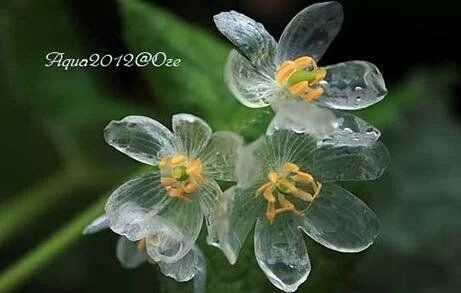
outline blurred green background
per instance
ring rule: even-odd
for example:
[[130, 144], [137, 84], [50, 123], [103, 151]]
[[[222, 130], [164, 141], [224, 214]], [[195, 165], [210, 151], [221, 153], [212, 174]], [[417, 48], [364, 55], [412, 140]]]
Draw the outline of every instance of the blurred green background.
[[[123, 270], [115, 257], [116, 236], [109, 232], [83, 237], [80, 232], [94, 218], [102, 213], [104, 202], [111, 190], [138, 171], [141, 166], [103, 143], [102, 130], [109, 121], [131, 114], [148, 115], [168, 124], [171, 113], [190, 112], [207, 119], [214, 129], [227, 129], [240, 132], [249, 142], [262, 133], [272, 114], [269, 110], [248, 109], [238, 104], [225, 87], [222, 74], [223, 66], [230, 47], [213, 27], [211, 15], [223, 10], [239, 10], [261, 21], [277, 36], [293, 15], [312, 2], [300, 1], [158, 1], [124, 0], [84, 1], [22, 0], [0, 2], [0, 122], [2, 133], [0, 147], [0, 292], [191, 292], [191, 285], [177, 283], [161, 275], [156, 267], [148, 264], [134, 270]], [[392, 164], [382, 178], [374, 182], [346, 185], [374, 209], [382, 222], [382, 234], [371, 248], [360, 254], [343, 254], [332, 252], [307, 239], [313, 269], [307, 282], [301, 286], [299, 292], [459, 292], [461, 288], [461, 220], [461, 131], [459, 92], [460, 41], [456, 34], [456, 12], [442, 1], [434, 8], [395, 1], [377, 2], [342, 1], [346, 11], [344, 28], [320, 64], [328, 64], [354, 59], [365, 59], [377, 64], [386, 78], [389, 93], [384, 101], [358, 114], [383, 130], [382, 138], [391, 152]], [[275, 292], [256, 264], [252, 249], [252, 241], [248, 241], [237, 264], [231, 267], [217, 249], [206, 247], [202, 236], [200, 242], [208, 261], [208, 292]], [[126, 67], [70, 68], [45, 67], [45, 54], [53, 51], [65, 52], [68, 57], [88, 57], [91, 53], [112, 54], [165, 51], [169, 56], [183, 59], [180, 68]]]

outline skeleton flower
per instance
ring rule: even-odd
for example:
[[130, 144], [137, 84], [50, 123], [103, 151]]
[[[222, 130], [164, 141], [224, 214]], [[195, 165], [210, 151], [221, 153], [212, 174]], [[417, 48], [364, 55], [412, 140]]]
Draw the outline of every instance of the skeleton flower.
[[235, 134], [224, 131], [212, 133], [210, 127], [201, 119], [189, 114], [177, 114], [172, 117], [172, 132], [157, 121], [144, 116], [129, 116], [119, 121], [113, 121], [106, 127], [104, 135], [107, 143], [134, 159], [153, 167], [150, 171], [127, 182], [114, 191], [108, 200], [105, 209], [110, 229], [132, 241], [145, 241], [147, 254], [156, 262], [174, 263], [187, 255], [197, 239], [205, 215], [208, 232], [208, 243], [214, 244], [216, 237], [214, 211], [222, 191], [215, 180], [235, 181], [234, 169], [236, 152], [241, 143], [241, 138]]
[[[290, 22], [284, 30], [278, 42], [266, 31], [263, 25], [244, 15], [234, 11], [220, 13], [214, 17], [217, 28], [238, 48], [230, 52], [225, 71], [226, 80], [231, 91], [242, 104], [254, 108], [265, 107], [271, 105], [277, 112], [276, 119], [272, 122], [278, 124], [280, 128], [291, 128], [299, 132], [308, 132], [314, 125], [305, 122], [306, 116], [313, 115], [324, 121], [322, 126], [323, 135], [332, 134], [335, 129], [340, 140], [344, 142], [344, 136], [351, 132], [355, 133], [349, 142], [362, 140], [363, 144], [372, 143], [379, 138], [379, 131], [359, 118], [352, 115], [343, 116], [337, 111], [333, 113], [315, 107], [345, 110], [353, 110], [367, 107], [383, 99], [387, 92], [381, 73], [375, 65], [365, 61], [350, 61], [320, 68], [317, 63], [340, 29], [343, 19], [342, 6], [337, 2], [326, 2], [312, 5], [299, 12]], [[334, 137], [331, 143], [335, 143]]]
[[287, 292], [295, 291], [308, 277], [311, 267], [301, 230], [314, 240], [328, 248], [342, 252], [359, 252], [370, 246], [378, 234], [379, 223], [374, 213], [359, 199], [349, 192], [331, 182], [347, 180], [370, 180], [379, 177], [383, 172], [389, 160], [389, 155], [384, 145], [380, 141], [368, 146], [328, 146], [319, 144], [311, 135], [287, 130], [277, 130], [247, 146], [242, 150], [238, 165], [238, 184], [226, 191], [219, 216], [218, 232], [221, 248], [232, 265], [236, 262], [239, 252], [249, 232], [256, 221], [254, 240], [255, 255], [259, 265], [271, 282], [277, 287]]
[[[180, 282], [184, 282], [194, 278], [194, 288], [195, 293], [199, 293], [204, 292], [206, 281], [206, 265], [204, 257], [202, 253], [198, 247], [194, 245], [190, 251], [182, 258], [174, 263], [156, 262], [163, 274]], [[125, 268], [135, 268], [145, 262], [155, 262], [150, 258], [146, 252], [146, 241], [145, 239], [135, 242], [129, 240], [123, 236], [119, 238], [116, 247], [116, 255], [121, 264]], [[108, 218], [105, 214], [96, 219], [89, 225], [85, 229], [83, 232], [86, 235], [92, 234], [109, 228]]]

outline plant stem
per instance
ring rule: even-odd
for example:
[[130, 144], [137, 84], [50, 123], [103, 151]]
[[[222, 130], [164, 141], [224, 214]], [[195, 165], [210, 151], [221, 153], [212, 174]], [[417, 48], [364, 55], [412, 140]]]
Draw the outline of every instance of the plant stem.
[[81, 237], [83, 229], [93, 220], [103, 212], [104, 204], [106, 200], [107, 196], [103, 196], [82, 213], [77, 216], [67, 225], [55, 233], [36, 248], [31, 251], [18, 261], [6, 269], [0, 276], [0, 292], [10, 292], [29, 278], [33, 274], [41, 269], [55, 257], [61, 253], [71, 245], [75, 243]]

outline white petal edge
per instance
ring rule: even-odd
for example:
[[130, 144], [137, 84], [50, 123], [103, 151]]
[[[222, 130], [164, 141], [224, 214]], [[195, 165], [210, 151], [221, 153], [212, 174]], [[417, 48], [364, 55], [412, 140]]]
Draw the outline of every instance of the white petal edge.
[[341, 28], [343, 17], [342, 7], [340, 3], [336, 2], [325, 2], [323, 3], [317, 3], [307, 7], [296, 15], [285, 28], [277, 45], [276, 64], [278, 65], [287, 60], [291, 60], [303, 56], [309, 56], [318, 61], [322, 56]]
[[172, 126], [176, 142], [176, 147], [177, 153], [185, 155], [191, 158], [196, 158], [199, 153], [206, 147], [212, 135], [212, 131], [209, 125], [202, 119], [191, 114], [179, 113], [172, 116]]
[[201, 278], [198, 274], [206, 274], [206, 267], [204, 258], [201, 252], [198, 247], [194, 246], [185, 256], [176, 262], [172, 263], [158, 262], [161, 271], [164, 275], [172, 278], [179, 282], [185, 282], [190, 280], [195, 277]]
[[200, 208], [199, 200], [192, 197], [191, 201], [187, 201], [179, 199], [173, 200], [170, 205], [149, 220], [149, 224], [151, 233], [147, 238], [147, 252], [154, 261], [160, 261], [168, 263], [174, 263], [186, 255], [194, 245], [200, 232], [203, 220], [203, 215]]
[[286, 292], [295, 292], [299, 286], [306, 281], [311, 269], [310, 262], [302, 234], [298, 229], [297, 221], [290, 214], [281, 214], [275, 218], [271, 225], [265, 218], [259, 218], [256, 223], [254, 243], [255, 249], [255, 254], [260, 267], [274, 286]]
[[279, 97], [282, 93], [278, 86], [272, 78], [260, 72], [246, 59], [235, 50], [230, 51], [225, 67], [225, 80], [232, 94], [244, 105], [251, 108], [259, 108], [268, 106]]
[[104, 130], [104, 137], [106, 142], [121, 152], [140, 162], [151, 165], [156, 165], [162, 156], [169, 154], [173, 151], [173, 145], [174, 141], [173, 134], [167, 128], [157, 121], [148, 117], [140, 116], [128, 116], [119, 121], [111, 121]]
[[119, 187], [112, 193], [107, 202], [105, 208], [106, 214], [109, 220], [109, 226], [115, 233], [125, 236], [132, 241], [136, 241], [146, 237], [156, 228], [152, 226], [152, 217], [156, 215], [169, 206], [172, 200], [160, 183], [160, 176], [159, 172], [152, 172], [137, 177], [128, 181]]
[[265, 74], [273, 74], [275, 70], [275, 67], [273, 62], [275, 54], [276, 43], [273, 37], [267, 32], [262, 24], [256, 22], [252, 19], [240, 13], [233, 11], [228, 12], [222, 12], [214, 16], [214, 21], [219, 31], [230, 40], [247, 59], [260, 71]]
[[242, 189], [235, 186], [225, 191], [218, 210], [217, 224], [218, 230], [217, 228], [219, 242], [217, 246], [221, 249], [227, 258], [230, 264], [234, 265], [237, 261], [239, 253], [248, 235], [252, 229], [258, 216], [264, 213], [264, 209], [261, 198], [255, 198], [255, 193], [257, 186], [252, 187], [248, 189]]
[[365, 203], [343, 188], [331, 183], [326, 183], [322, 187], [319, 197], [316, 199], [300, 221], [300, 228], [315, 241], [328, 248], [336, 251], [349, 253], [360, 252], [371, 246], [379, 233], [380, 225], [378, 219], [374, 213]]
[[325, 90], [324, 94], [318, 100], [319, 103], [331, 108], [345, 110], [354, 110], [366, 108], [384, 99], [387, 91], [383, 77], [378, 68], [372, 63], [364, 61], [349, 61], [325, 67], [327, 72], [323, 86]]
[[383, 143], [378, 141], [373, 144], [366, 146], [325, 146], [320, 148], [314, 152], [313, 169], [316, 179], [322, 182], [347, 181], [353, 181], [374, 180], [380, 177], [389, 164], [390, 160], [389, 152]]
[[276, 114], [272, 120], [268, 128], [267, 133], [269, 135], [273, 134], [275, 130], [291, 130], [297, 133], [303, 133], [310, 134], [320, 139], [333, 134], [338, 127], [338, 122], [335, 114], [331, 110], [320, 107], [312, 103], [292, 99], [282, 101], [277, 104]]
[[109, 228], [109, 221], [106, 215], [107, 214], [104, 214], [98, 217], [86, 227], [85, 228], [82, 233], [84, 234], [82, 235], [88, 235], [92, 234], [105, 230]]

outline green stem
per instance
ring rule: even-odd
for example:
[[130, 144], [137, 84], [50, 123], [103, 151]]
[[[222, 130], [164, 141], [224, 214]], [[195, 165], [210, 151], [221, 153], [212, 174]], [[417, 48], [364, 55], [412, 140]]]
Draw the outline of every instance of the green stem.
[[17, 262], [6, 269], [0, 276], [0, 292], [10, 292], [29, 278], [33, 274], [41, 269], [55, 257], [61, 253], [81, 237], [83, 229], [93, 220], [102, 213], [107, 196], [103, 196], [81, 214], [76, 217], [67, 225], [54, 234], [52, 236], [30, 252]]
[[0, 246], [14, 235], [27, 227], [30, 223], [53, 205], [64, 199], [69, 192], [83, 186], [95, 181], [89, 179], [90, 174], [81, 170], [84, 167], [69, 167], [59, 171], [52, 176], [30, 189], [15, 197], [8, 203], [1, 206], [0, 211]]

